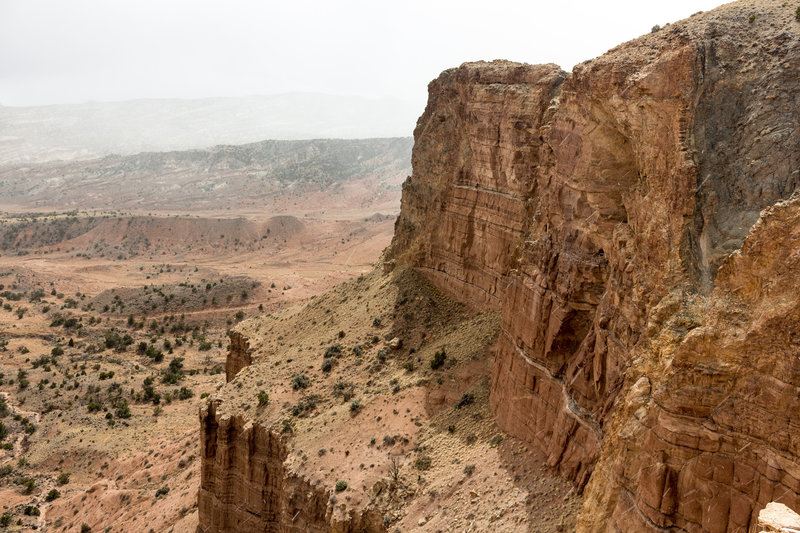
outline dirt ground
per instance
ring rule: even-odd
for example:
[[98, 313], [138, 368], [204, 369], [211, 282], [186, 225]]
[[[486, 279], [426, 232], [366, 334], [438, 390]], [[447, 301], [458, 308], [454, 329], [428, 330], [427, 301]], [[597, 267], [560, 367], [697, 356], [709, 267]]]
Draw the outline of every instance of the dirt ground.
[[[228, 329], [247, 318], [279, 310], [327, 290], [341, 282], [368, 271], [392, 236], [393, 218], [364, 211], [327, 219], [303, 218], [283, 234], [271, 220], [237, 216], [243, 223], [212, 217], [198, 221], [209, 235], [227, 235], [206, 246], [187, 246], [198, 223], [187, 227], [185, 217], [106, 214], [103, 231], [51, 243], [36, 242], [43, 234], [39, 225], [28, 242], [0, 253], [0, 431], [0, 529], [11, 531], [47, 530], [52, 531], [194, 531], [197, 524], [196, 495], [199, 478], [197, 407], [223, 385]], [[141, 253], [119, 255], [134, 237], [150, 243]], [[136, 231], [122, 231], [115, 242], [109, 226], [127, 224], [133, 218]], [[273, 243], [259, 237], [266, 226]]]
[[[252, 363], [210, 398], [218, 403], [216, 416], [234, 415], [259, 423], [283, 435], [290, 449], [286, 467], [331, 494], [336, 513], [346, 516], [351, 509], [369, 508], [380, 512], [389, 531], [526, 531], [551, 532], [572, 530], [580, 499], [566, 482], [549, 472], [542, 458], [496, 428], [488, 403], [491, 350], [499, 329], [498, 313], [470, 313], [441, 293], [411, 269], [386, 275], [378, 268], [309, 301], [274, 314], [251, 318], [236, 327], [253, 348]], [[269, 405], [259, 405], [255, 390], [269, 394]]]
[[[54, 241], [44, 238], [55, 230], [69, 232], [59, 218], [30, 217], [28, 236], [0, 254], [0, 419], [5, 429], [0, 456], [0, 524], [9, 531], [69, 531], [194, 532], [198, 521], [196, 498], [199, 481], [198, 406], [210, 396], [287, 434], [293, 451], [286, 465], [335, 495], [337, 513], [368, 505], [379, 508], [390, 531], [570, 531], [580, 500], [567, 483], [552, 475], [535, 453], [498, 431], [488, 407], [490, 351], [500, 323], [496, 314], [470, 314], [411, 272], [387, 274], [373, 268], [393, 233], [393, 217], [365, 211], [343, 211], [314, 217], [303, 214], [277, 220], [246, 215], [201, 218], [115, 213], [80, 215], [69, 224], [89, 223], [80, 217], [99, 217], [94, 233]], [[255, 363], [226, 386], [224, 370], [229, 328], [237, 327], [256, 340]], [[263, 389], [270, 393], [269, 407], [259, 407], [255, 396], [241, 392]], [[294, 378], [302, 373], [308, 380], [307, 388], [294, 388]], [[437, 352], [447, 352], [441, 368], [430, 365]], [[348, 483], [345, 491], [334, 490], [339, 480]]]

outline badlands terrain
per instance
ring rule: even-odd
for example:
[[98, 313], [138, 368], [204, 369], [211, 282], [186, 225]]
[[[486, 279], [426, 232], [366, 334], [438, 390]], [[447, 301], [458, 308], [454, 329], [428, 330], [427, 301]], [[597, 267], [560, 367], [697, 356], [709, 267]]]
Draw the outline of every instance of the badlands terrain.
[[[408, 176], [407, 140], [285, 142], [8, 167], [0, 172], [5, 213], [0, 230], [3, 446], [0, 479], [3, 527], [13, 530], [259, 532], [533, 531], [742, 533], [798, 530], [800, 502], [800, 196], [800, 7], [781, 0], [741, 0], [660, 28], [565, 72], [557, 66], [500, 61], [467, 63], [445, 71], [429, 85], [429, 102], [416, 126]], [[146, 184], [158, 197], [139, 197]]]
[[444, 72], [429, 85], [429, 102], [414, 131], [413, 173], [405, 182], [393, 239], [378, 268], [300, 307], [247, 320], [233, 328], [226, 384], [201, 407], [201, 483], [198, 501], [199, 531], [479, 531], [744, 532], [768, 530], [765, 509], [800, 509], [800, 386], [798, 251], [800, 162], [800, 9], [789, 2], [744, 0], [691, 16], [617, 47], [566, 72], [557, 66], [498, 61], [467, 63]]
[[[198, 406], [224, 383], [229, 329], [248, 317], [277, 311], [370, 270], [391, 238], [400, 195], [399, 185], [409, 172], [409, 139], [382, 139], [362, 141], [269, 142], [196, 151], [113, 156], [100, 160], [3, 167], [2, 212], [0, 222], [0, 466], [0, 530], [105, 531], [194, 531], [197, 526], [197, 492], [199, 484], [199, 443]], [[90, 191], [98, 193], [106, 210], [72, 209], [92, 204]], [[199, 183], [228, 183], [235, 192], [216, 186], [204, 191]], [[169, 191], [161, 191], [155, 183], [170, 182]], [[135, 211], [144, 204], [150, 211]]]

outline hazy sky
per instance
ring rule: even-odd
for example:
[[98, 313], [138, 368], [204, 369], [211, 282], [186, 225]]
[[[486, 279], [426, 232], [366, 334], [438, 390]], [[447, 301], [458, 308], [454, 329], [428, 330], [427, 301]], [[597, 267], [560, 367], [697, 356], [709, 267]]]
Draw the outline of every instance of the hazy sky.
[[0, 0], [0, 104], [17, 106], [140, 98], [230, 96], [292, 92], [316, 92], [425, 101], [427, 83], [445, 69], [470, 60], [503, 58], [532, 63], [556, 62], [566, 69], [660, 25], [715, 7], [720, 0], [610, 1], [405, 0], [397, 2], [344, 0], [305, 1], [235, 0]]

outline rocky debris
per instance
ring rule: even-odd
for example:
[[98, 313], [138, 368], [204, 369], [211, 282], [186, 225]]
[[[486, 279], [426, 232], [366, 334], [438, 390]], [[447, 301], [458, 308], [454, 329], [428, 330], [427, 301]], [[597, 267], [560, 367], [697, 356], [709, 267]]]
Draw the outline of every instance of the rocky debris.
[[799, 515], [784, 505], [776, 502], [771, 502], [765, 508], [761, 510], [758, 516], [758, 529], [759, 533], [767, 533], [771, 532], [784, 533], [796, 533], [800, 532], [800, 515]]

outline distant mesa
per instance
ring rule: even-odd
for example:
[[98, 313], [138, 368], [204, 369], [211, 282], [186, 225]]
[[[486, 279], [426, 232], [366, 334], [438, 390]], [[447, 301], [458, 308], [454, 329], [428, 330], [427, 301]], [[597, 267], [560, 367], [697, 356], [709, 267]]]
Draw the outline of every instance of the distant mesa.
[[328, 138], [347, 139], [410, 136], [424, 104], [391, 99], [376, 99], [308, 93], [291, 93], [279, 95], [197, 99], [156, 99], [31, 107], [0, 107], [0, 165], [62, 160], [88, 159], [111, 154], [128, 155], [143, 152], [155, 152], [204, 148], [222, 144], [244, 144], [266, 139], [295, 140]]

